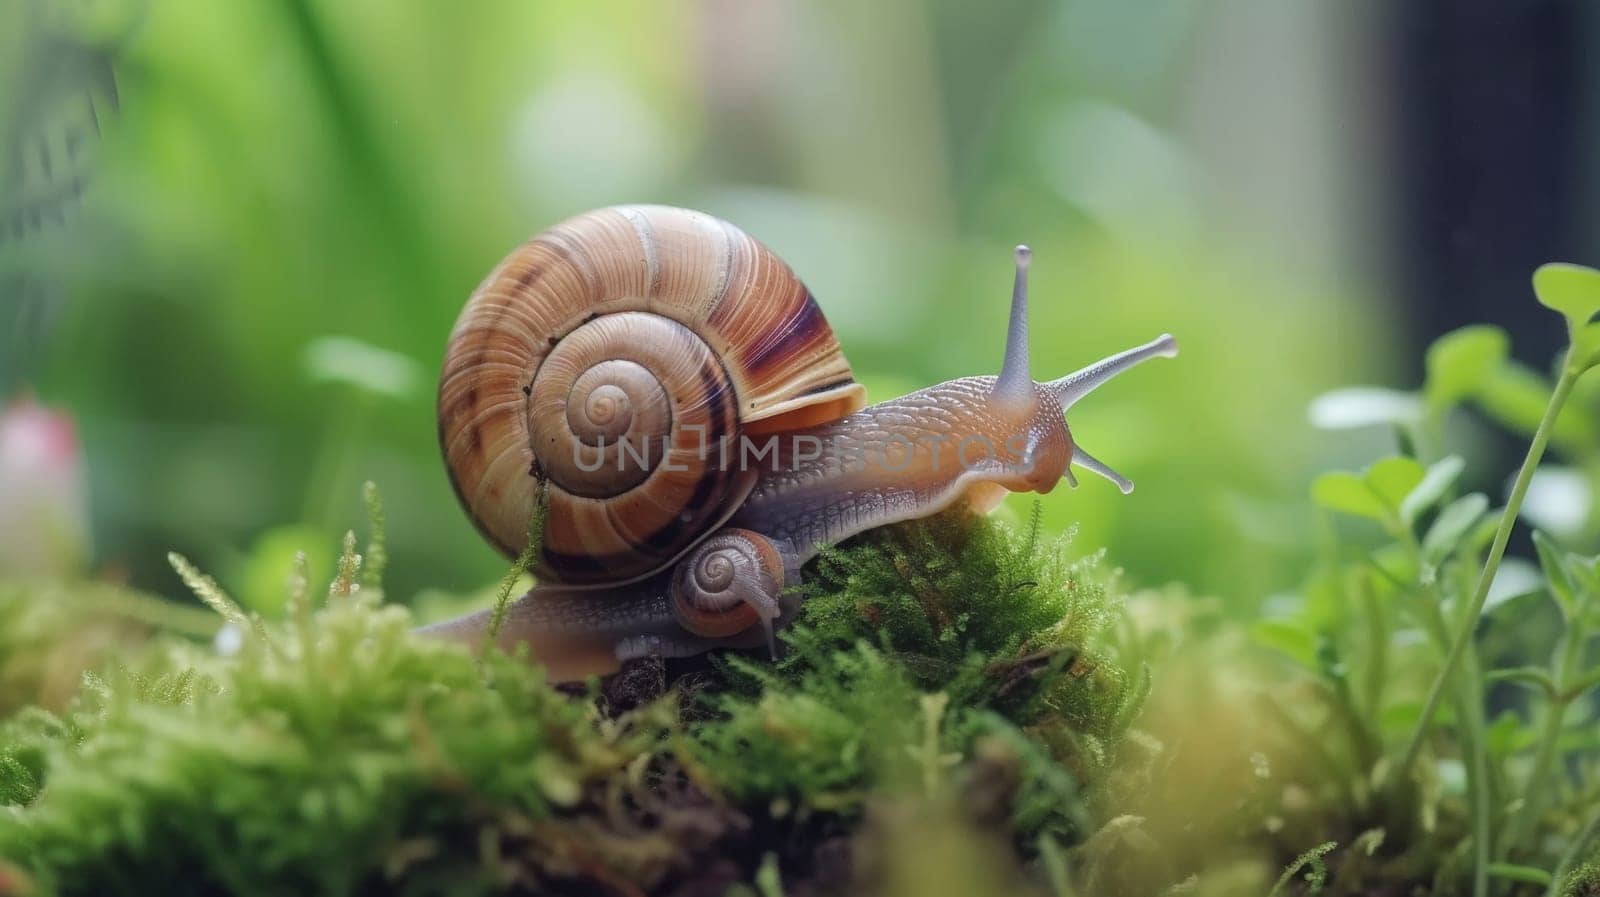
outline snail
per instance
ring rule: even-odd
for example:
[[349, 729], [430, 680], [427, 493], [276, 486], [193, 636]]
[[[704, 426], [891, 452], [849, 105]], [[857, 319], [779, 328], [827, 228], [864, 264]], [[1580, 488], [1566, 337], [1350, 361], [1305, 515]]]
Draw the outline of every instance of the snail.
[[[1048, 492], [1077, 465], [1131, 492], [1133, 484], [1084, 450], [1071, 435], [1063, 414], [1078, 400], [1134, 364], [1178, 352], [1169, 334], [1052, 381], [1030, 379], [1027, 341], [1028, 248], [1019, 245], [1004, 359], [998, 376], [964, 377], [870, 406], [817, 302], [792, 270], [770, 250], [733, 225], [704, 213], [659, 206], [622, 206], [588, 212], [550, 228], [512, 252], [477, 288], [455, 324], [444, 359], [438, 398], [439, 438], [454, 489], [481, 534], [510, 557], [525, 548], [536, 501], [549, 502], [534, 565], [538, 586], [509, 606], [496, 637], [504, 648], [523, 643], [556, 681], [612, 672], [632, 657], [687, 656], [718, 647], [773, 648], [773, 630], [794, 617], [800, 569], [824, 547], [871, 528], [930, 515], [963, 501], [985, 513], [1010, 491]], [[425, 632], [479, 644], [490, 628], [490, 610], [425, 628]]]

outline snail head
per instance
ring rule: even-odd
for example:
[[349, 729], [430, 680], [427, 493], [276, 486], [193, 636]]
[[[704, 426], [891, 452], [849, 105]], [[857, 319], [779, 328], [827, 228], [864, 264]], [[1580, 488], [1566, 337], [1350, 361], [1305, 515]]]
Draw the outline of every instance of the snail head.
[[1133, 483], [1085, 450], [1069, 433], [1063, 415], [1078, 401], [1127, 370], [1153, 357], [1175, 357], [1179, 351], [1175, 338], [1169, 334], [1108, 357], [1062, 377], [1042, 382], [1031, 379], [1028, 343], [1028, 273], [1032, 253], [1025, 244], [1015, 248], [1015, 276], [1004, 360], [986, 398], [994, 412], [1006, 419], [1020, 435], [1018, 465], [1026, 471], [1029, 489], [1047, 493], [1062, 477], [1074, 486], [1078, 485], [1070, 467], [1077, 466], [1110, 480], [1125, 494], [1133, 491]]

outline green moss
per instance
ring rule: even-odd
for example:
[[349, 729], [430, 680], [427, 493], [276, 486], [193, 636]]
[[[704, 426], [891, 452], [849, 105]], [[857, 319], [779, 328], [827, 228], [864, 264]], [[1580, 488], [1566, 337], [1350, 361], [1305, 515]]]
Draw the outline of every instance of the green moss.
[[718, 772], [719, 783], [735, 798], [744, 801], [785, 799], [827, 810], [858, 809], [874, 774], [903, 761], [918, 732], [916, 710], [919, 693], [903, 670], [889, 663], [882, 654], [863, 644], [833, 656], [825, 669], [806, 670], [790, 682], [752, 662], [737, 662], [736, 669], [761, 685], [756, 696], [723, 696], [711, 700], [724, 717], [701, 725], [696, 733], [702, 764]]
[[905, 759], [921, 744], [925, 695], [942, 694], [949, 705], [937, 724], [940, 749], [958, 769], [977, 755], [981, 744], [1007, 753], [1015, 769], [1012, 823], [1020, 834], [1046, 827], [1072, 833], [1084, 814], [1081, 783], [1091, 783], [1103, 772], [1113, 743], [1122, 736], [1142, 696], [1143, 678], [1128, 675], [1103, 645], [1102, 632], [1118, 613], [1118, 598], [1099, 555], [1068, 562], [1063, 543], [1040, 548], [1031, 528], [1020, 533], [990, 519], [959, 512], [880, 531], [828, 553], [808, 571], [802, 619], [784, 635], [786, 654], [776, 666], [746, 661], [731, 662], [738, 689], [710, 699], [720, 717], [697, 728], [697, 741], [705, 765], [720, 771], [721, 784], [741, 800], [779, 800], [828, 811], [856, 812], [866, 795], [919, 780], [907, 773]]
[[[68, 894], [163, 893], [490, 893], [514, 884], [532, 889], [602, 878], [642, 890], [689, 866], [730, 817], [704, 800], [675, 802], [661, 795], [697, 793], [680, 775], [665, 791], [650, 784], [675, 773], [669, 746], [674, 715], [659, 706], [620, 720], [601, 720], [592, 704], [557, 692], [525, 659], [496, 653], [479, 660], [462, 648], [417, 637], [405, 609], [376, 606], [363, 591], [353, 540], [349, 540], [326, 607], [313, 615], [301, 577], [288, 604], [297, 616], [279, 625], [259, 624], [236, 657], [222, 659], [179, 644], [147, 657], [143, 669], [90, 677], [67, 713], [26, 712], [0, 730], [0, 823], [0, 856], [18, 863], [42, 892]], [[233, 617], [238, 607], [212, 581], [175, 562], [204, 598]], [[644, 830], [634, 815], [647, 801], [657, 822], [690, 813], [693, 822]]]
[[1600, 897], [1600, 861], [1583, 864], [1568, 874], [1562, 884], [1560, 893], [1561, 897]]
[[[66, 893], [117, 893], [120, 883], [172, 881], [169, 893], [340, 893], [394, 879], [422, 891], [428, 881], [448, 879], [453, 893], [488, 891], [512, 873], [554, 877], [573, 874], [571, 857], [520, 857], [516, 868], [499, 862], [490, 848], [550, 826], [552, 836], [575, 837], [563, 820], [595, 798], [589, 789], [654, 756], [664, 720], [598, 725], [589, 707], [551, 690], [534, 667], [499, 654], [480, 663], [464, 651], [411, 636], [409, 615], [398, 609], [371, 609], [352, 599], [319, 614], [309, 643], [287, 640], [281, 653], [253, 640], [234, 662], [210, 664], [216, 686], [195, 688], [196, 676], [167, 679], [157, 689], [119, 688], [90, 691], [61, 722], [36, 721], [5, 755], [46, 785], [23, 812], [0, 818], [0, 855], [21, 857], [43, 886]], [[677, 852], [665, 844], [639, 850], [640, 862]], [[13, 776], [9, 799], [28, 798], [25, 776]], [[639, 866], [626, 872], [647, 885], [655, 871]]]
[[103, 665], [109, 657], [134, 651], [155, 629], [204, 636], [216, 631], [220, 623], [212, 614], [180, 606], [145, 594], [105, 584], [25, 581], [0, 583], [0, 720], [30, 704], [60, 711], [77, 690], [83, 670]]
[[1063, 716], [1078, 730], [1102, 736], [1113, 736], [1123, 725], [1131, 696], [1128, 675], [1104, 650], [1104, 631], [1121, 613], [1121, 595], [1115, 589], [1116, 574], [1105, 569], [1102, 552], [1069, 560], [1067, 538], [1041, 545], [1034, 525], [1019, 532], [995, 520], [958, 511], [906, 525], [879, 530], [824, 554], [807, 573], [802, 618], [786, 639], [791, 649], [777, 669], [792, 682], [813, 670], [826, 671], [838, 651], [864, 641], [891, 658], [920, 689], [948, 692], [954, 705], [993, 706], [1024, 725], [1047, 716]]
[[667, 699], [615, 720], [601, 715], [594, 701], [552, 688], [526, 659], [492, 652], [480, 659], [460, 647], [415, 637], [408, 612], [373, 600], [381, 588], [348, 540], [325, 606], [313, 611], [301, 565], [291, 579], [290, 620], [266, 623], [247, 614], [217, 584], [176, 558], [175, 565], [198, 594], [245, 633], [243, 649], [224, 658], [185, 642], [158, 641], [123, 666], [92, 676], [66, 711], [25, 711], [0, 727], [0, 854], [14, 865], [8, 875], [46, 894], [185, 893], [342, 893], [639, 892], [755, 880], [764, 852], [748, 850], [749, 830], [786, 832], [773, 860], [782, 876], [814, 873], [827, 840], [849, 832], [882, 800], [958, 800], [996, 834], [1059, 831], [1070, 844], [1087, 830], [1085, 791], [1092, 788], [1106, 747], [1119, 737], [1140, 693], [1097, 641], [1117, 605], [1097, 557], [1073, 563], [994, 522], [953, 515], [875, 535], [835, 552], [810, 571], [805, 618], [787, 633], [784, 661], [727, 660], [724, 690], [707, 699], [716, 712], [683, 723]]

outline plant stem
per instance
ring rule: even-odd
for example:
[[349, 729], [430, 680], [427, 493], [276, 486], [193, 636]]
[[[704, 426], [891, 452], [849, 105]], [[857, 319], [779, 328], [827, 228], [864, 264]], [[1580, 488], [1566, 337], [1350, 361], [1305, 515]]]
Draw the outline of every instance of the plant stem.
[[528, 535], [526, 544], [503, 579], [498, 593], [489, 625], [485, 633], [484, 642], [485, 649], [494, 644], [503, 625], [513, 591], [519, 579], [536, 565], [543, 543], [543, 537], [548, 507], [548, 493], [546, 481], [541, 474], [536, 483], [533, 507], [528, 526]]
[[1522, 806], [1507, 828], [1499, 853], [1505, 859], [1533, 829], [1543, 805], [1542, 796], [1548, 778], [1555, 767], [1560, 733], [1570, 704], [1575, 697], [1568, 692], [1582, 655], [1581, 647], [1588, 638], [1580, 616], [1567, 621], [1556, 656], [1552, 658], [1551, 671], [1557, 694], [1552, 695], [1540, 737], [1538, 752], [1523, 791]]
[[[1489, 890], [1488, 870], [1491, 861], [1490, 784], [1487, 754], [1487, 733], [1482, 718], [1483, 701], [1475, 678], [1462, 677], [1458, 685], [1458, 701], [1461, 706], [1463, 734], [1470, 734], [1466, 745], [1471, 761], [1469, 780], [1474, 864], [1473, 897], [1487, 897]], [[1468, 669], [1476, 669], [1475, 662]]]
[[1523, 803], [1509, 824], [1499, 852], [1501, 857], [1509, 857], [1534, 823], [1542, 803], [1539, 798], [1554, 763], [1557, 752], [1557, 742], [1567, 707], [1565, 699], [1557, 695], [1548, 709], [1544, 727], [1541, 733], [1538, 752], [1523, 791]]
[[1363, 577], [1360, 586], [1362, 599], [1368, 623], [1367, 637], [1370, 654], [1369, 668], [1365, 683], [1364, 703], [1367, 715], [1375, 721], [1381, 717], [1383, 693], [1387, 679], [1390, 648], [1389, 640], [1390, 626], [1387, 615], [1368, 578]]
[[[1490, 809], [1493, 790], [1487, 756], [1487, 725], [1484, 716], [1484, 703], [1479, 685], [1481, 675], [1476, 652], [1470, 642], [1464, 652], [1465, 675], [1457, 677], [1453, 694], [1457, 709], [1458, 736], [1467, 759], [1467, 784], [1473, 858], [1473, 897], [1488, 897], [1492, 843]], [[1443, 652], [1451, 646], [1448, 624], [1443, 614], [1444, 596], [1440, 583], [1434, 581], [1420, 586], [1419, 612], [1424, 624]], [[1408, 547], [1412, 560], [1422, 566], [1420, 545], [1407, 527], [1401, 533], [1403, 543]]]
[[1424, 706], [1400, 761], [1393, 772], [1398, 780], [1408, 777], [1420, 753], [1447, 684], [1459, 665], [1479, 619], [1490, 588], [1503, 558], [1510, 536], [1533, 475], [1543, 455], [1559, 415], [1581, 370], [1572, 360], [1570, 350], [1560, 376], [1516, 478], [1473, 595], [1454, 635], [1443, 665], [1431, 684]]

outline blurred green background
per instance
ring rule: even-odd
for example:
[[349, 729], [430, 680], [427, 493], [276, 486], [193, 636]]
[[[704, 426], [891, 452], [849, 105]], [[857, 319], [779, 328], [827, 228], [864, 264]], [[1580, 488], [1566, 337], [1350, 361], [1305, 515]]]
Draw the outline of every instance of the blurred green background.
[[[33, 395], [74, 423], [86, 473], [87, 544], [64, 561], [173, 594], [165, 552], [178, 549], [259, 606], [280, 595], [293, 549], [319, 550], [360, 519], [360, 483], [377, 480], [389, 504], [392, 596], [480, 587], [505, 569], [455, 505], [436, 448], [433, 393], [445, 338], [471, 288], [517, 243], [564, 216], [608, 203], [661, 202], [699, 208], [738, 223], [788, 259], [819, 298], [859, 376], [878, 400], [944, 379], [999, 369], [1013, 243], [1034, 246], [1033, 356], [1041, 380], [1169, 330], [1183, 342], [1182, 358], [1139, 369], [1073, 410], [1073, 433], [1141, 487], [1127, 498], [1099, 479], [1044, 499], [1050, 528], [1078, 525], [1081, 550], [1105, 545], [1138, 584], [1183, 580], [1247, 609], [1304, 573], [1314, 519], [1305, 493], [1313, 471], [1369, 461], [1389, 434], [1314, 431], [1305, 412], [1311, 397], [1348, 382], [1415, 384], [1426, 340], [1457, 324], [1484, 318], [1510, 327], [1524, 360], [1544, 365], [1560, 322], [1522, 321], [1532, 265], [1592, 245], [1593, 96], [1594, 16], [1578, 3], [1315, 2], [1286, 0], [1006, 0], [990, 3], [615, 0], [391, 4], [361, 0], [18, 0], [0, 10], [0, 397]], [[1005, 513], [1026, 514], [1030, 498], [1014, 496]]]

